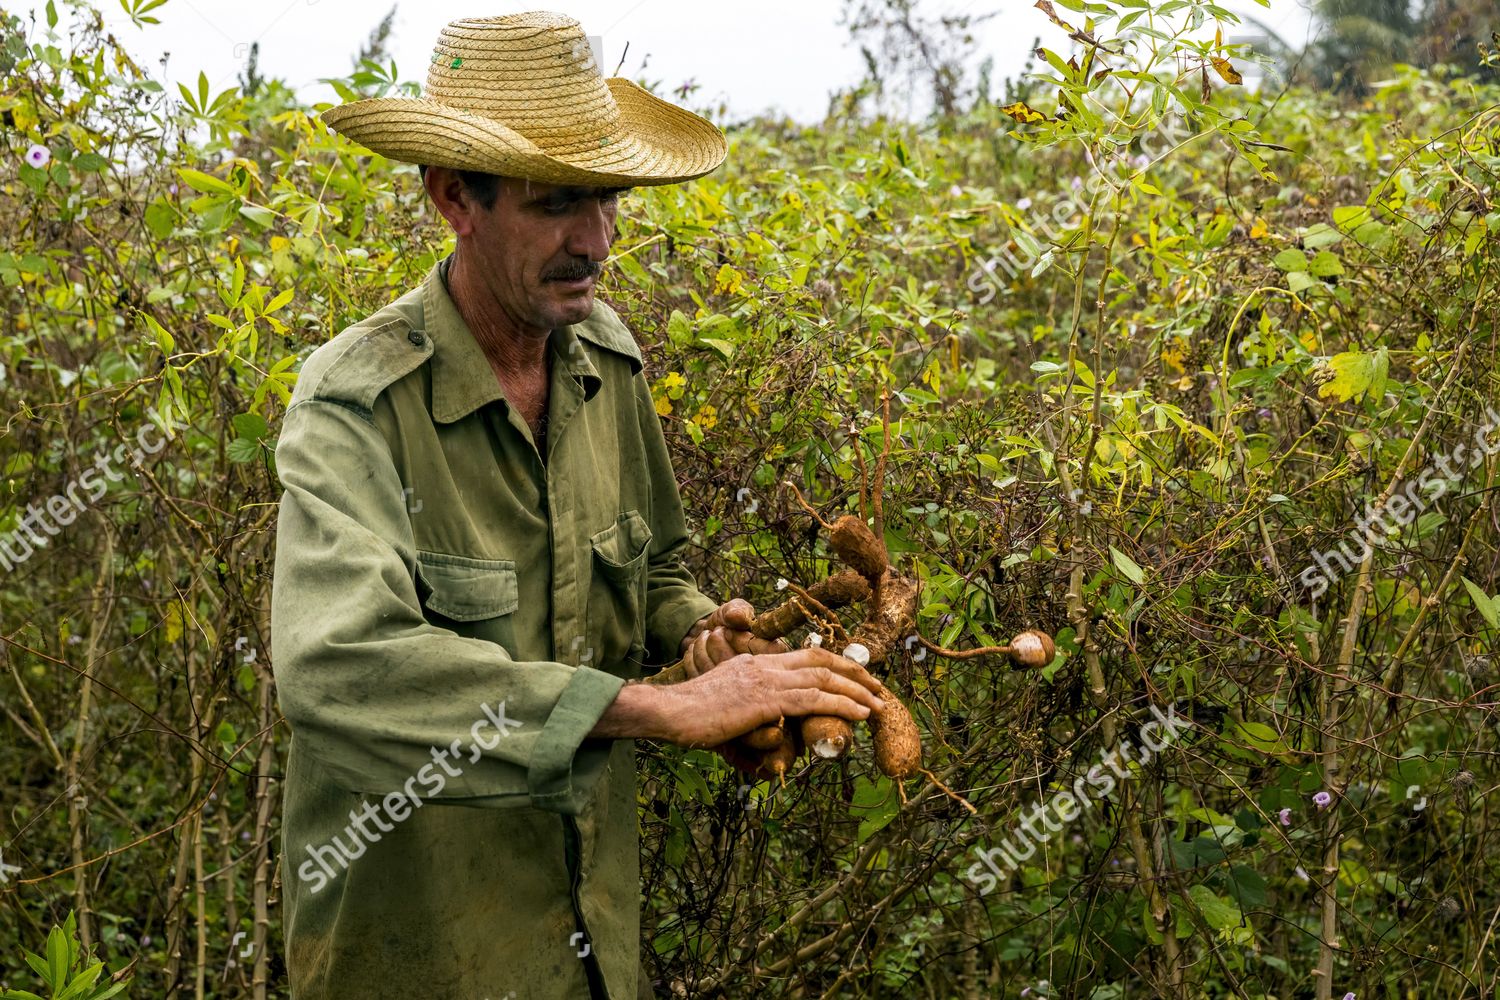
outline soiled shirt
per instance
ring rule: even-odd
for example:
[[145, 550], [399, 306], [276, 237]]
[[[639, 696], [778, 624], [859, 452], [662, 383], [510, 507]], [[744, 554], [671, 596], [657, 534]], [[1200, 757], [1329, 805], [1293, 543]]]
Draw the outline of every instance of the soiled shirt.
[[275, 453], [282, 485], [272, 603], [272, 651], [280, 703], [292, 733], [284, 789], [282, 878], [287, 957], [295, 1000], [389, 997], [417, 1000], [637, 997], [639, 962], [639, 845], [633, 743], [587, 736], [626, 680], [675, 655], [687, 630], [716, 606], [696, 588], [680, 560], [687, 538], [677, 487], [635, 340], [611, 309], [598, 301], [588, 320], [550, 334], [550, 397], [544, 457], [445, 289], [449, 256], [435, 265], [424, 283], [322, 346], [304, 363]]

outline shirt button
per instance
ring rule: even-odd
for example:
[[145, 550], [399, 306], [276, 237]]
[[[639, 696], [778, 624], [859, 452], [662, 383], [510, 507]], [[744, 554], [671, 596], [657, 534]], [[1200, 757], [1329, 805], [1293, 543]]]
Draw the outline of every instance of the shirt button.
[[425, 339], [423, 332], [418, 330], [411, 330], [408, 335], [408, 339], [411, 344], [416, 347], [423, 346]]

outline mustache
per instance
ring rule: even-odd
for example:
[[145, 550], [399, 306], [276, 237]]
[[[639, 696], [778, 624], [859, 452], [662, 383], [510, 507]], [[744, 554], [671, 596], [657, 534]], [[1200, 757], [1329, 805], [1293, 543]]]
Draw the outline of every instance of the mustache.
[[566, 264], [553, 269], [544, 274], [544, 281], [562, 281], [577, 280], [588, 277], [597, 278], [602, 274], [602, 263], [588, 260], [574, 260]]

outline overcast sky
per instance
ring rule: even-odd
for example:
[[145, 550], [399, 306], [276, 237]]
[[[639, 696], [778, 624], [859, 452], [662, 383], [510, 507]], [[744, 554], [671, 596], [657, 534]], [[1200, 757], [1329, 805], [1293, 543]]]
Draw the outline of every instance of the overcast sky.
[[[561, 11], [579, 20], [588, 34], [602, 36], [605, 72], [613, 72], [628, 41], [629, 55], [621, 74], [660, 82], [660, 97], [690, 80], [701, 86], [687, 103], [696, 108], [715, 107], [724, 100], [735, 118], [774, 108], [806, 123], [821, 120], [831, 91], [852, 85], [862, 76], [862, 59], [839, 21], [841, 0], [765, 0], [721, 6], [666, 0], [400, 0], [389, 48], [403, 80], [422, 80], [438, 30], [450, 20], [543, 8]], [[309, 102], [337, 100], [330, 87], [316, 82], [320, 77], [345, 76], [352, 68], [352, 57], [395, 0], [170, 0], [152, 12], [162, 23], [138, 30], [123, 13], [118, 0], [95, 0], [109, 27], [138, 61], [160, 77], [159, 57], [169, 51], [167, 82], [195, 81], [201, 69], [215, 92], [236, 83], [251, 42], [260, 41], [260, 75], [285, 79]], [[1058, 32], [1028, 0], [922, 0], [920, 11], [956, 13], [1004, 12], [981, 26], [979, 54], [994, 57], [997, 78], [1018, 73], [1036, 36], [1052, 47], [1063, 47]], [[1246, 0], [1230, 0], [1229, 8], [1254, 13], [1295, 45], [1305, 40], [1309, 22], [1301, 0], [1274, 0], [1269, 12]], [[46, 0], [23, 0], [16, 8], [44, 10]]]

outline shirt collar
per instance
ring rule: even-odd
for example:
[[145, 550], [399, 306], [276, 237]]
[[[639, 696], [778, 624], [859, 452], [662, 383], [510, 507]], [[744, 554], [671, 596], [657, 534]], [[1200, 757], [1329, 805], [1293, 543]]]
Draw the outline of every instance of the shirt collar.
[[[454, 255], [450, 254], [432, 266], [423, 289], [423, 314], [426, 331], [433, 341], [432, 376], [432, 410], [434, 419], [441, 423], [451, 423], [463, 418], [487, 403], [506, 398], [487, 358], [452, 300], [446, 285], [447, 274]], [[593, 399], [603, 381], [572, 325], [554, 329], [549, 340], [552, 353], [553, 387], [560, 372], [569, 375], [581, 385], [585, 400]]]

